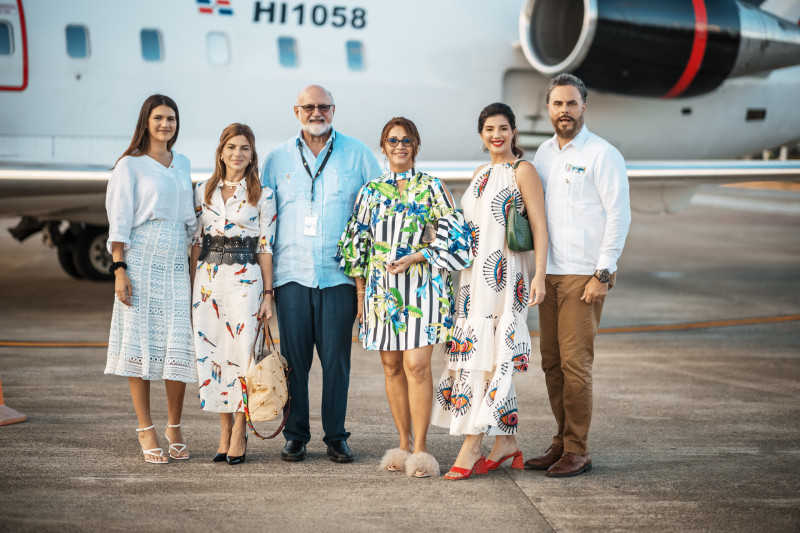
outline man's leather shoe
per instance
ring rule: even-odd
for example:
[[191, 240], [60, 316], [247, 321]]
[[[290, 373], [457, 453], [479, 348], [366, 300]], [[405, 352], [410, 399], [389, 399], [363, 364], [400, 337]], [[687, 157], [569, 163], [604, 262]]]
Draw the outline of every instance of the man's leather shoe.
[[563, 447], [554, 444], [552, 444], [543, 455], [532, 458], [528, 460], [524, 463], [525, 469], [538, 470], [546, 470], [549, 468], [559, 460], [563, 453]]
[[348, 463], [354, 461], [354, 455], [347, 444], [345, 440], [337, 440], [329, 444], [327, 450], [327, 454], [331, 461], [342, 463]]
[[293, 440], [288, 440], [281, 453], [281, 458], [285, 461], [295, 462], [304, 461], [306, 454], [306, 446], [304, 442]]
[[581, 455], [570, 452], [565, 452], [559, 460], [547, 470], [546, 475], [549, 477], [568, 477], [577, 475], [584, 472], [588, 472], [592, 470], [591, 458], [589, 454]]

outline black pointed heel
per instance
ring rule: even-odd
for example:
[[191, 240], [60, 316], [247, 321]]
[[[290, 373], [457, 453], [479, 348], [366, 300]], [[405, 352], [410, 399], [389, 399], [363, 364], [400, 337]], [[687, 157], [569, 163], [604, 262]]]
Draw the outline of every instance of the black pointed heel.
[[227, 461], [229, 465], [235, 465], [240, 464], [245, 462], [248, 435], [246, 432], [245, 437], [245, 455], [235, 457], [231, 456], [227, 456]]
[[214, 462], [223, 462], [227, 460], [227, 454], [225, 453], [218, 453], [220, 452], [216, 453], [212, 460]]

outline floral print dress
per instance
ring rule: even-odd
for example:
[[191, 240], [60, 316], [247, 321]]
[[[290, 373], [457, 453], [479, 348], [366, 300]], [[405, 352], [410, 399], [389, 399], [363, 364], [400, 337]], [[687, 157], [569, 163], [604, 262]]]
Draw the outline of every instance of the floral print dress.
[[505, 233], [506, 218], [513, 197], [520, 212], [523, 206], [521, 197], [513, 182], [516, 163], [490, 165], [479, 172], [463, 196], [461, 204], [473, 235], [476, 248], [473, 265], [461, 274], [456, 322], [444, 370], [436, 387], [432, 423], [442, 427], [449, 427], [452, 435], [461, 435], [485, 433], [489, 435], [511, 435], [517, 432], [517, 402], [512, 377], [515, 372], [527, 370], [531, 346], [527, 320], [533, 254], [513, 252], [508, 249]]
[[[357, 196], [354, 212], [341, 238], [336, 258], [340, 263], [340, 269], [349, 276], [366, 278], [364, 305], [363, 346], [369, 350], [406, 350], [449, 341], [453, 322], [454, 295], [450, 271], [466, 268], [470, 264], [471, 236], [461, 211], [456, 209], [439, 179], [413, 170], [399, 175], [390, 172], [364, 185]], [[421, 251], [426, 260], [412, 265], [403, 273], [396, 275], [387, 273], [387, 264], [395, 259]], [[422, 242], [424, 226], [430, 222], [436, 226], [436, 239], [428, 244]], [[407, 179], [404, 191], [399, 191], [397, 179]]]
[[[227, 413], [242, 411], [242, 393], [238, 377], [244, 376], [253, 363], [252, 352], [259, 325], [257, 316], [263, 297], [263, 283], [260, 266], [256, 264], [215, 264], [199, 260], [195, 274], [192, 297], [194, 338], [201, 409], [212, 412]], [[206, 182], [198, 183], [195, 193], [195, 209], [199, 223], [193, 245], [200, 247], [206, 234], [230, 237], [252, 237], [258, 239], [256, 254], [272, 253], [276, 224], [275, 193], [269, 187], [262, 187], [261, 197], [256, 207], [247, 202], [247, 189], [245, 180], [241, 180], [236, 190], [227, 202], [223, 202], [220, 184], [213, 193], [210, 204], [205, 203]]]

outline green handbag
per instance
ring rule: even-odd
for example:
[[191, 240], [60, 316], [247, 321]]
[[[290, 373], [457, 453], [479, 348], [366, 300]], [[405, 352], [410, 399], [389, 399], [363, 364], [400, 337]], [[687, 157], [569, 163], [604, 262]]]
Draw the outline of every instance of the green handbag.
[[[528, 220], [519, 213], [516, 208], [516, 196], [513, 191], [516, 187], [516, 182], [514, 178], [514, 187], [512, 190], [511, 204], [506, 219], [506, 238], [508, 247], [511, 251], [520, 252], [530, 251], [534, 249], [533, 238]], [[513, 166], [514, 176], [515, 178], [516, 169], [521, 161], [517, 161]]]

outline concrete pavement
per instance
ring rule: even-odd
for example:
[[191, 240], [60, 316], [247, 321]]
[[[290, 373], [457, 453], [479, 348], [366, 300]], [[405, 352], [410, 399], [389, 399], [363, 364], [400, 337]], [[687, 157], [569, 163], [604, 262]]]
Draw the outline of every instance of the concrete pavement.
[[[356, 463], [337, 465], [326, 459], [319, 418], [320, 380], [318, 364], [312, 372], [312, 437], [307, 461], [294, 464], [279, 460], [282, 438], [266, 442], [250, 438], [246, 464], [236, 467], [209, 462], [217, 444], [217, 418], [199, 411], [195, 385], [188, 386], [183, 423], [192, 459], [163, 466], [144, 463], [135, 437], [136, 424], [125, 379], [102, 375], [106, 348], [0, 346], [0, 375], [7, 405], [29, 416], [27, 422], [0, 428], [0, 531], [188, 531], [192, 530], [351, 531], [505, 530], [513, 531], [796, 531], [800, 524], [800, 321], [669, 332], [646, 332], [598, 336], [594, 376], [595, 406], [590, 445], [595, 470], [570, 479], [549, 479], [539, 472], [502, 470], [465, 481], [419, 480], [377, 470], [381, 454], [397, 442], [385, 395], [379, 357], [354, 345], [348, 423]], [[607, 301], [602, 326], [638, 326], [800, 314], [800, 217], [695, 206], [676, 216], [635, 216], [616, 287]], [[0, 223], [0, 341], [106, 342], [113, 294], [110, 285], [71, 280], [60, 271], [54, 252], [33, 241], [19, 245], [7, 235], [8, 220]], [[555, 428], [535, 352], [530, 371], [515, 378], [520, 402], [520, 443], [526, 458], [544, 451]], [[428, 446], [446, 472], [456, 456], [461, 440], [432, 427]], [[153, 385], [153, 414], [160, 435], [166, 422], [163, 385]], [[435, 355], [434, 376], [438, 375], [441, 361]]]

